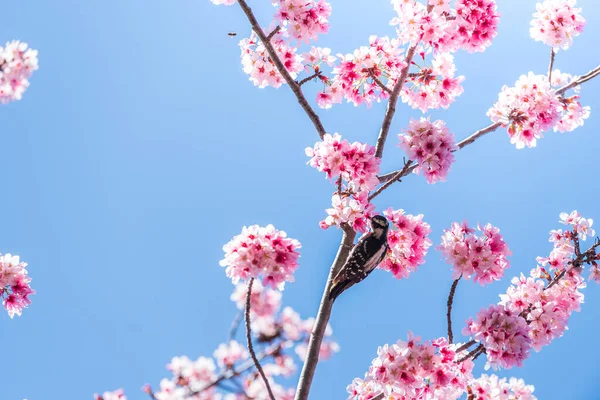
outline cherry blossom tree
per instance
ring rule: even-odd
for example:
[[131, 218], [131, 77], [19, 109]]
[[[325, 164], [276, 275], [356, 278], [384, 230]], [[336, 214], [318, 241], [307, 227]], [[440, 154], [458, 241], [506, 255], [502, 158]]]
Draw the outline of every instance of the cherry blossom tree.
[[[500, 17], [494, 0], [391, 0], [390, 24], [396, 27], [396, 37], [372, 36], [351, 54], [333, 56], [332, 49], [308, 46], [328, 31], [331, 6], [324, 0], [273, 0], [273, 20], [261, 25], [246, 0], [211, 0], [214, 4], [240, 7], [252, 28], [251, 36], [240, 41], [242, 69], [259, 88], [288, 86], [313, 125], [320, 140], [305, 150], [310, 166], [323, 173], [332, 185], [331, 207], [326, 205], [320, 227], [341, 229], [341, 243], [324, 287], [323, 297], [315, 318], [302, 319], [293, 309], [281, 305], [285, 283], [292, 283], [299, 264], [300, 243], [272, 225], [246, 227], [223, 247], [224, 257], [221, 263], [233, 284], [231, 299], [240, 308], [227, 341], [219, 345], [211, 358], [176, 357], [166, 366], [172, 375], [157, 386], [145, 385], [142, 390], [155, 400], [206, 399], [308, 399], [318, 362], [339, 351], [328, 322], [334, 306], [329, 294], [332, 280], [347, 260], [357, 235], [367, 231], [370, 217], [381, 213], [392, 223], [387, 236], [389, 248], [380, 268], [398, 279], [408, 279], [423, 263], [432, 245], [452, 268], [447, 306], [447, 336], [423, 339], [410, 332], [393, 344], [382, 344], [363, 377], [358, 377], [347, 386], [348, 399], [535, 399], [534, 388], [517, 378], [501, 379], [495, 375], [473, 376], [473, 366], [483, 354], [487, 368], [506, 369], [521, 365], [530, 356], [563, 335], [572, 312], [580, 310], [586, 281], [600, 282], [599, 255], [600, 240], [595, 237], [592, 220], [575, 211], [559, 214], [563, 228], [550, 231], [552, 247], [546, 257], [540, 257], [528, 276], [518, 275], [498, 300], [471, 317], [461, 331], [469, 340], [455, 342], [451, 307], [460, 282], [471, 280], [483, 286], [502, 278], [510, 264], [511, 251], [497, 226], [491, 222], [475, 226], [454, 221], [441, 238], [433, 238], [426, 216], [408, 214], [402, 209], [377, 210], [372, 200], [410, 174], [423, 175], [429, 185], [450, 179], [455, 153], [492, 132], [503, 129], [517, 149], [534, 148], [545, 132], [569, 132], [583, 125], [591, 108], [581, 104], [578, 93], [582, 85], [600, 74], [600, 65], [587, 72], [566, 73], [554, 68], [555, 58], [571, 47], [586, 23], [574, 0], [543, 0], [532, 11], [531, 38], [550, 47], [547, 74], [525, 73], [503, 87], [487, 113], [491, 123], [457, 142], [448, 123], [427, 116], [428, 111], [448, 107], [463, 93], [463, 76], [458, 74], [453, 54], [460, 51], [483, 52], [493, 43]], [[345, 101], [356, 106], [369, 106], [374, 102], [388, 102], [380, 131], [372, 143], [351, 143], [338, 132], [326, 130], [316, 110], [332, 108]], [[422, 118], [405, 121], [406, 128], [397, 136], [397, 144], [407, 155], [396, 171], [382, 172], [380, 166], [399, 100], [424, 114]], [[303, 364], [296, 389], [284, 386], [279, 378], [292, 376], [299, 362]], [[308, 100], [302, 86], [316, 81], [321, 88], [315, 99]], [[97, 400], [126, 399], [122, 390], [96, 395]], [[247, 344], [236, 342], [236, 331], [244, 319]]]

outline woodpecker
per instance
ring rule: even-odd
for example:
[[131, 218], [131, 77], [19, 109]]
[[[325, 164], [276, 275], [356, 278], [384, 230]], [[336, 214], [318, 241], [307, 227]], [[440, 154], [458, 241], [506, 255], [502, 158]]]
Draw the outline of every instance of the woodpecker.
[[335, 277], [332, 284], [329, 294], [330, 301], [333, 301], [343, 292], [355, 284], [365, 279], [377, 266], [384, 258], [388, 248], [387, 235], [389, 224], [386, 218], [380, 215], [375, 215], [370, 220], [371, 232], [361, 237], [351, 251], [347, 260]]

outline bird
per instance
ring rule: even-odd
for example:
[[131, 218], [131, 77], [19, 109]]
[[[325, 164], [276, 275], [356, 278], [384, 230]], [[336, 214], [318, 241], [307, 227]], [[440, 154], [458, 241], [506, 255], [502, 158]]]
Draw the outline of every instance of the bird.
[[348, 259], [334, 278], [329, 294], [329, 298], [332, 302], [343, 292], [355, 284], [365, 279], [378, 265], [384, 258], [388, 250], [387, 235], [389, 224], [388, 220], [384, 216], [376, 215], [370, 218], [371, 231], [360, 238], [349, 254]]

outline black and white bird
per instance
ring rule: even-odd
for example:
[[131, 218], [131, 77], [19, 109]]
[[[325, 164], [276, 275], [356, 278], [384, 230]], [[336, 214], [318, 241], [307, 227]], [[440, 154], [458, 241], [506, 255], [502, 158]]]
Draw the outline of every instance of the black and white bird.
[[370, 220], [371, 232], [361, 237], [351, 251], [347, 260], [335, 277], [332, 284], [329, 294], [330, 300], [334, 301], [339, 295], [350, 287], [366, 278], [377, 266], [384, 258], [388, 249], [387, 236], [389, 224], [386, 218], [380, 215], [375, 215]]

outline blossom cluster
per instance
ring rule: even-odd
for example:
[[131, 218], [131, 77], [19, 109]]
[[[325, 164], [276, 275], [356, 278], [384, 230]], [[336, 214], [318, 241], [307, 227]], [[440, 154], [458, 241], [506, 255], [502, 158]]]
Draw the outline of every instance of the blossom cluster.
[[[562, 335], [567, 328], [568, 321], [573, 311], [579, 311], [584, 299], [582, 290], [586, 285], [581, 273], [584, 264], [592, 265], [590, 279], [595, 279], [595, 264], [598, 257], [596, 253], [597, 243], [585, 252], [579, 249], [580, 242], [595, 234], [592, 228], [593, 221], [582, 217], [576, 210], [569, 214], [561, 213], [561, 223], [570, 227], [569, 231], [556, 230], [550, 231], [550, 241], [555, 245], [549, 257], [538, 257], [538, 262], [542, 265], [531, 270], [530, 276], [522, 276], [513, 278], [505, 294], [500, 295], [500, 302], [478, 313], [475, 320], [469, 319], [463, 333], [472, 336], [485, 347], [489, 366], [508, 368], [521, 365], [528, 356], [532, 348], [537, 351]], [[549, 267], [549, 272], [543, 266]]]
[[326, 134], [322, 141], [316, 143], [313, 148], [306, 148], [306, 153], [309, 158], [308, 164], [325, 173], [327, 178], [337, 181], [338, 188], [332, 199], [332, 208], [327, 210], [328, 215], [320, 224], [323, 229], [333, 226], [338, 226], [343, 223], [348, 223], [357, 231], [364, 232], [367, 228], [367, 221], [370, 217], [374, 208], [368, 199], [368, 192], [375, 188], [379, 182], [378, 178], [380, 158], [375, 157], [375, 148], [367, 144], [357, 142], [351, 143], [344, 139], [337, 133], [333, 135]]
[[118, 390], [110, 392], [105, 392], [101, 395], [97, 394], [94, 395], [95, 400], [127, 400], [127, 398], [124, 393], [123, 389], [118, 389]]
[[455, 51], [462, 49], [472, 52], [483, 51], [491, 45], [492, 39], [496, 36], [499, 17], [494, 0], [457, 0], [455, 9], [451, 9], [450, 0], [432, 0], [427, 3], [434, 8], [429, 12], [426, 5], [415, 0], [391, 0], [398, 15], [392, 19], [391, 24], [397, 26], [398, 36], [402, 42], [415, 46], [420, 43], [427, 47], [442, 51]]
[[432, 123], [428, 118], [421, 118], [417, 120], [411, 118], [411, 120], [405, 134], [398, 135], [400, 141], [399, 145], [407, 154], [409, 159], [418, 161], [418, 165], [414, 172], [418, 174], [422, 172], [428, 183], [434, 183], [440, 181], [445, 181], [451, 165], [455, 161], [452, 152], [458, 149], [455, 143], [454, 136], [450, 133], [448, 128], [442, 120], [437, 120]]
[[382, 393], [390, 398], [415, 399], [445, 399], [450, 400], [459, 398], [466, 390], [467, 384], [472, 377], [473, 362], [469, 359], [459, 363], [455, 362], [457, 345], [448, 344], [444, 337], [430, 342], [421, 343], [421, 338], [413, 336], [409, 331], [407, 342], [399, 341], [395, 344], [378, 347], [378, 357], [374, 359], [364, 379], [356, 378], [347, 388], [349, 395], [348, 399], [363, 400], [369, 400]]
[[29, 85], [29, 78], [33, 72], [38, 69], [38, 51], [30, 49], [26, 43], [18, 41], [7, 42], [4, 48], [0, 47], [0, 104], [6, 104], [12, 101], [21, 99], [23, 94]]
[[499, 122], [504, 126], [508, 126], [508, 131], [511, 143], [516, 145], [517, 149], [521, 149], [525, 147], [535, 147], [537, 139], [544, 137], [542, 132], [552, 128], [560, 119], [561, 105], [555, 92], [550, 86], [547, 76], [534, 74], [530, 71], [527, 75], [522, 75], [513, 87], [503, 86], [498, 100], [487, 114], [493, 122]]
[[484, 345], [487, 355], [488, 363], [495, 368], [499, 367], [508, 368], [515, 366], [522, 366], [524, 361], [529, 355], [531, 347], [531, 340], [529, 336], [530, 329], [526, 321], [517, 314], [510, 311], [499, 305], [493, 305], [486, 309], [482, 309], [477, 315], [474, 321], [471, 317], [467, 322], [467, 326], [462, 333], [474, 336], [475, 340]]
[[[559, 99], [562, 109], [562, 114], [560, 119], [554, 127], [554, 131], [565, 132], [570, 132], [579, 127], [584, 125], [584, 120], [590, 116], [590, 106], [582, 106], [579, 100], [580, 87], [576, 86], [574, 90], [576, 94], [569, 97], [561, 96]], [[562, 72], [558, 69], [552, 70], [552, 87], [559, 88], [572, 82], [575, 78], [570, 74]]]
[[273, 0], [272, 3], [278, 7], [277, 11], [275, 15], [275, 20], [280, 22], [287, 27], [288, 32], [291, 36], [299, 41], [304, 41], [308, 43], [311, 40], [316, 40], [319, 33], [327, 33], [329, 26], [328, 20], [331, 13], [331, 5], [324, 0]]
[[223, 247], [225, 254], [224, 259], [220, 261], [220, 265], [226, 267], [226, 273], [235, 285], [241, 280], [246, 280], [250, 278], [262, 279], [262, 285], [282, 289], [286, 281], [290, 282], [294, 280], [293, 273], [297, 269], [299, 253], [295, 251], [301, 247], [300, 241], [287, 237], [285, 231], [279, 231], [269, 224], [265, 228], [255, 225], [248, 227], [243, 227], [241, 234], [236, 236]]
[[432, 243], [428, 236], [431, 232], [430, 225], [422, 220], [423, 216], [422, 213], [416, 216], [409, 214], [405, 214], [403, 209], [395, 210], [390, 208], [383, 212], [385, 216], [392, 224], [388, 232], [388, 251], [384, 260], [380, 263], [379, 268], [390, 272], [398, 279], [406, 278], [420, 266], [424, 263], [427, 252]]
[[0, 255], [0, 298], [2, 298], [4, 308], [6, 309], [10, 317], [13, 318], [15, 314], [19, 316], [22, 314], [22, 309], [26, 308], [31, 302], [28, 296], [36, 293], [30, 286], [31, 279], [28, 275], [27, 267], [27, 263], [20, 261], [19, 256], [8, 254]]
[[535, 388], [531, 385], [526, 385], [522, 379], [510, 378], [508, 381], [505, 377], [501, 379], [497, 376], [484, 374], [481, 377], [469, 383], [470, 392], [474, 396], [473, 400], [535, 400], [537, 399], [533, 394]]
[[410, 75], [402, 89], [401, 94], [402, 101], [406, 103], [415, 109], [420, 109], [423, 113], [430, 109], [435, 109], [442, 108], [447, 109], [464, 90], [461, 84], [465, 78], [464, 76], [455, 77], [456, 69], [454, 63], [454, 57], [449, 53], [437, 53], [433, 58], [431, 67], [426, 67], [420, 68], [418, 72]]
[[579, 35], [583, 30], [586, 20], [580, 15], [581, 9], [575, 8], [576, 0], [546, 0], [536, 4], [537, 12], [533, 13], [533, 18], [531, 22], [530, 34], [533, 39], [541, 42], [554, 48], [568, 49], [573, 43], [573, 38]]
[[[239, 44], [241, 51], [241, 56], [243, 71], [250, 76], [250, 80], [257, 86], [261, 88], [268, 86], [279, 88], [285, 81], [283, 77], [279, 72], [275, 64], [269, 55], [263, 43], [258, 39], [257, 34], [253, 32], [250, 38], [242, 39]], [[297, 53], [297, 49], [291, 46], [285, 41], [283, 35], [285, 31], [281, 30], [271, 39], [271, 43], [286, 69], [294, 79], [304, 68], [302, 61], [302, 57]]]
[[343, 98], [355, 105], [366, 103], [368, 107], [374, 102], [378, 102], [389, 97], [388, 91], [392, 89], [407, 65], [404, 59], [403, 49], [399, 47], [399, 40], [372, 35], [369, 39], [369, 46], [363, 46], [357, 49], [351, 54], [339, 54], [340, 64], [333, 69], [334, 78], [328, 80], [324, 90], [317, 95], [317, 104], [323, 108], [328, 108], [335, 103], [341, 103]]
[[467, 223], [460, 224], [454, 221], [449, 229], [444, 230], [441, 244], [436, 248], [443, 253], [447, 263], [453, 265], [452, 278], [457, 279], [461, 277], [468, 279], [473, 278], [474, 282], [479, 282], [482, 286], [500, 279], [504, 274], [505, 269], [509, 267], [509, 262], [506, 257], [512, 254], [507, 245], [504, 241], [499, 229], [489, 224], [478, 228], [482, 235], [478, 236], [475, 229], [469, 228]]

